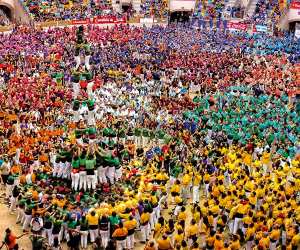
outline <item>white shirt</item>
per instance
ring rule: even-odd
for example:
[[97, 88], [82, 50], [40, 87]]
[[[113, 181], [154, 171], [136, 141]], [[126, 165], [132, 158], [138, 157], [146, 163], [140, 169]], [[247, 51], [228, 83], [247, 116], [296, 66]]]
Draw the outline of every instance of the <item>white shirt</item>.
[[43, 222], [42, 218], [38, 217], [32, 219], [30, 224], [32, 228], [33, 231], [39, 231], [41, 230], [43, 226]]

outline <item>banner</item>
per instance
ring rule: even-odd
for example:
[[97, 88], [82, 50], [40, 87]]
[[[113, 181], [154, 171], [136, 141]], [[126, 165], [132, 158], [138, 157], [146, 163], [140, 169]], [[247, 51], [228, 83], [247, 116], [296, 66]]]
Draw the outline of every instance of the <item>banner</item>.
[[140, 18], [140, 23], [145, 24], [152, 24], [154, 22], [154, 18], [152, 17], [148, 18]]
[[238, 22], [229, 21], [227, 24], [228, 29], [231, 30], [246, 31], [248, 27], [248, 25], [244, 23]]
[[79, 25], [96, 24], [117, 24], [126, 23], [126, 17], [124, 16], [119, 18], [115, 16], [100, 16], [98, 17], [94, 17], [93, 19], [77, 20], [72, 20], [71, 24], [74, 25]]
[[72, 20], [71, 24], [74, 25], [85, 25], [90, 23], [90, 20], [88, 19], [84, 20]]
[[264, 33], [268, 32], [268, 27], [263, 25], [254, 25], [253, 27], [253, 31], [254, 33], [259, 32], [264, 32]]
[[297, 1], [293, 2], [290, 4], [290, 9], [299, 9], [300, 11], [300, 2], [295, 2]]

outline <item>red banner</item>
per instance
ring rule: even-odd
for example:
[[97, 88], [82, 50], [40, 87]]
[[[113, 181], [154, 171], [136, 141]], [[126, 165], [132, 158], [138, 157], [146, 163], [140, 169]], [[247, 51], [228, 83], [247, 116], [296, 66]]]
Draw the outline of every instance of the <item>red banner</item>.
[[115, 16], [99, 16], [101, 17], [96, 17], [93, 19], [93, 23], [96, 24], [102, 24], [119, 23], [126, 23], [126, 17], [124, 16], [120, 18], [118, 18]]
[[248, 27], [248, 25], [243, 23], [237, 22], [235, 22], [229, 21], [227, 25], [228, 28], [231, 29], [246, 31]]
[[88, 19], [84, 20], [72, 20], [72, 25], [85, 25], [90, 23], [90, 20]]
[[119, 18], [115, 16], [101, 16], [97, 17], [92, 18], [94, 19], [76, 20], [72, 20], [72, 25], [79, 25], [96, 24], [117, 24], [126, 23], [126, 17], [124, 16]]
[[300, 9], [300, 2], [292, 2], [290, 5], [290, 9]]

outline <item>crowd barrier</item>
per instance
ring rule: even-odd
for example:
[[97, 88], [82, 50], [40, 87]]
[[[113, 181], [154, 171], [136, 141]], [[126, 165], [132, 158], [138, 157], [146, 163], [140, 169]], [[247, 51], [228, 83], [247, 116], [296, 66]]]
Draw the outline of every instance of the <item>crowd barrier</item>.
[[193, 26], [197, 28], [204, 29], [212, 29], [227, 30], [235, 32], [239, 32], [258, 33], [273, 33], [273, 28], [269, 26], [260, 25], [248, 24], [242, 21], [232, 20], [231, 21], [224, 19], [225, 20], [207, 19], [196, 19], [194, 20], [193, 21]]

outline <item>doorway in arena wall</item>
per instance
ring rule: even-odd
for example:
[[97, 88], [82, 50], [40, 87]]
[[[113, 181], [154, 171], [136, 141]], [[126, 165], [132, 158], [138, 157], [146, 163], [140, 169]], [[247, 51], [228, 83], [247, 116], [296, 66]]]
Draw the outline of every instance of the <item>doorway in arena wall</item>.
[[8, 7], [4, 5], [1, 5], [0, 3], [0, 13], [4, 13], [11, 22], [12, 20], [12, 16], [13, 16], [12, 14], [12, 10]]
[[170, 13], [170, 23], [186, 23], [190, 21], [190, 16], [191, 18], [192, 13], [191, 11], [181, 10], [179, 11], [174, 11]]

